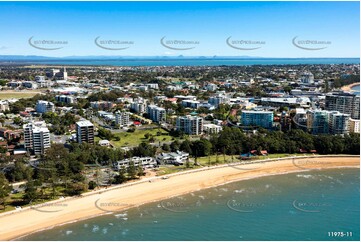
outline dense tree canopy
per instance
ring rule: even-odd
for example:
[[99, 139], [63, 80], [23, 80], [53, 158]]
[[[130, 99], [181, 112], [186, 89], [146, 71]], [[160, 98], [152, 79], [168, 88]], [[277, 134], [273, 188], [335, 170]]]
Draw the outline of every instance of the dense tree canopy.
[[[303, 131], [299, 129], [295, 129], [287, 132], [277, 131], [269, 131], [261, 129], [256, 134], [246, 134], [236, 127], [225, 127], [218, 135], [214, 135], [209, 139], [209, 144], [205, 145], [203, 144], [204, 140], [189, 142], [191, 141], [186, 140], [180, 145], [174, 142], [170, 145], [183, 151], [190, 153], [194, 156], [205, 156], [209, 154], [222, 153], [230, 155], [246, 153], [252, 150], [257, 150], [259, 149], [266, 150], [270, 153], [298, 153], [301, 149], [306, 151], [315, 150], [321, 154], [360, 154], [359, 144], [360, 134], [338, 135], [322, 135], [316, 136]], [[208, 148], [210, 145], [210, 150], [208, 153]]]

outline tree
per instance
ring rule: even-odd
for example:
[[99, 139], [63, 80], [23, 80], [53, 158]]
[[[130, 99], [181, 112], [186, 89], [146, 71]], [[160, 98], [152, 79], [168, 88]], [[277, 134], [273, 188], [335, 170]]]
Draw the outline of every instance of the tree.
[[356, 133], [352, 133], [348, 135], [345, 135], [344, 139], [344, 143], [348, 145], [345, 145], [345, 150], [344, 152], [348, 154], [352, 154], [359, 155], [360, 153], [360, 134]]
[[115, 178], [115, 183], [120, 184], [125, 182], [126, 180], [127, 182], [126, 171], [126, 170], [124, 166], [122, 166], [119, 171], [119, 173]]
[[319, 154], [331, 154], [335, 152], [333, 152], [334, 146], [333, 141], [331, 136], [329, 135], [320, 135], [315, 138], [315, 145], [316, 149]]
[[12, 189], [12, 186], [11, 186], [3, 173], [0, 173], [0, 204], [2, 204], [5, 211], [6, 205], [6, 198], [7, 198], [9, 194]]
[[142, 143], [137, 146], [139, 147], [134, 148], [132, 151], [133, 156], [148, 157], [146, 156], [153, 157], [154, 157], [156, 151], [156, 147], [153, 146], [144, 142], [142, 142]]
[[179, 141], [176, 140], [170, 144], [171, 151], [174, 152], [178, 150], [179, 150], [180, 146]]
[[21, 160], [16, 160], [15, 163], [14, 167], [8, 170], [7, 170], [5, 175], [8, 180], [12, 182], [17, 181], [21, 181], [25, 179], [30, 179], [30, 178], [32, 175], [33, 169], [32, 171], [31, 167], [25, 165]]
[[103, 128], [99, 128], [98, 131], [98, 136], [102, 138], [107, 140], [111, 140], [112, 139], [114, 135], [110, 132], [112, 131]]
[[149, 139], [150, 144], [151, 143], [154, 143], [155, 141], [154, 135], [153, 137], [152, 135]]
[[135, 166], [133, 161], [132, 160], [129, 164], [127, 171], [128, 174], [131, 179], [135, 179], [137, 174]]
[[216, 164], [220, 163], [219, 162], [219, 159], [218, 152], [216, 152]]
[[173, 130], [170, 130], [169, 134], [170, 136], [175, 137], [182, 138], [184, 136], [184, 132], [180, 130], [175, 129], [171, 129]]
[[138, 177], [144, 176], [145, 173], [144, 172], [142, 165], [139, 165], [137, 168], [137, 173]]
[[262, 148], [260, 145], [257, 149], [257, 155], [262, 155], [261, 150], [262, 152]]
[[180, 146], [180, 150], [188, 153], [191, 154], [192, 150], [191, 147], [191, 143], [187, 138], [186, 140], [182, 142]]
[[212, 146], [212, 144], [206, 139], [199, 139], [201, 140], [193, 141], [191, 145], [192, 153], [193, 155], [194, 153], [195, 157], [199, 157], [211, 155], [210, 154]]
[[303, 149], [310, 150], [314, 149], [314, 140], [312, 135], [303, 131], [304, 130], [297, 129], [295, 129], [288, 132], [287, 133], [287, 137], [297, 143], [297, 148], [299, 149]]
[[68, 162], [65, 160], [61, 160], [57, 166], [57, 176], [61, 178], [62, 179], [64, 186], [65, 184], [65, 189], [67, 189], [69, 178], [70, 180], [71, 174], [70, 168], [69, 166], [69, 162]]
[[6, 85], [8, 81], [3, 79], [1, 79], [0, 82], [0, 86], [6, 86]]
[[77, 182], [69, 184], [69, 186], [67, 190], [66, 188], [66, 193], [69, 195], [74, 196], [79, 195], [83, 192], [87, 190], [87, 185], [82, 182]]
[[13, 122], [14, 124], [21, 125], [22, 123], [22, 119], [19, 117], [14, 117]]
[[293, 87], [287, 86], [284, 87], [284, 92], [289, 93], [291, 92], [292, 88]]
[[247, 142], [244, 142], [248, 139], [247, 138], [243, 132], [238, 128], [234, 127], [230, 128], [228, 127], [224, 127], [224, 128], [219, 134], [219, 135], [218, 139], [213, 139], [215, 142], [216, 150], [221, 150], [230, 155], [233, 154], [238, 154], [242, 151], [242, 147], [251, 145]]
[[31, 180], [27, 182], [26, 185], [25, 193], [23, 197], [24, 199], [25, 200], [29, 203], [36, 200], [38, 195], [37, 193], [37, 189], [32, 180]]
[[163, 151], [167, 151], [166, 152], [170, 151], [170, 146], [168, 144], [164, 143], [162, 146]]
[[96, 188], [97, 186], [96, 182], [92, 181], [89, 181], [88, 186], [89, 189], [92, 190]]

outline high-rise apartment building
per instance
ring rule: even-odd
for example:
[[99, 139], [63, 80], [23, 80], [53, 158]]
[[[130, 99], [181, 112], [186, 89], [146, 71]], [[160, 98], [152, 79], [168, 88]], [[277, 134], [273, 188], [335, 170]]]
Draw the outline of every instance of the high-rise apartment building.
[[350, 115], [348, 114], [344, 114], [337, 111], [333, 111], [329, 113], [329, 133], [332, 134], [345, 134], [349, 133], [349, 125]]
[[325, 110], [332, 111], [338, 111], [345, 114], [349, 114], [353, 119], [360, 119], [360, 97], [354, 94], [350, 93], [338, 92], [334, 92], [336, 93], [331, 93], [326, 95], [325, 102]]
[[40, 113], [53, 112], [55, 111], [55, 107], [54, 103], [47, 101], [42, 100], [38, 100], [36, 106], [36, 112]]
[[25, 144], [25, 148], [32, 153], [36, 155], [40, 154], [44, 154], [45, 150], [50, 147], [50, 133], [44, 121], [40, 121], [42, 122], [33, 122], [23, 125], [24, 133]]
[[82, 120], [76, 123], [76, 125], [77, 136], [76, 136], [78, 144], [79, 143], [85, 142], [93, 144], [94, 142], [94, 126], [90, 121], [86, 120]]
[[119, 111], [115, 113], [115, 124], [121, 126], [128, 126], [130, 122], [129, 116], [130, 116], [129, 112], [125, 112], [123, 111], [121, 112]]
[[337, 111], [317, 110], [308, 110], [307, 113], [307, 127], [309, 131], [313, 134], [345, 134], [349, 133], [349, 125], [350, 115], [341, 113]]
[[188, 115], [186, 116], [182, 116], [177, 118], [176, 123], [176, 129], [182, 131], [187, 134], [192, 135], [200, 135], [203, 131], [203, 119], [199, 117], [195, 116]]
[[274, 115], [273, 112], [269, 111], [242, 111], [241, 118], [241, 122], [243, 126], [258, 126], [263, 128], [270, 129], [273, 127], [273, 119]]
[[155, 105], [149, 105], [147, 108], [147, 112], [149, 116], [149, 120], [150, 119], [155, 122], [160, 123], [164, 123], [166, 120], [166, 110], [163, 108], [159, 107]]

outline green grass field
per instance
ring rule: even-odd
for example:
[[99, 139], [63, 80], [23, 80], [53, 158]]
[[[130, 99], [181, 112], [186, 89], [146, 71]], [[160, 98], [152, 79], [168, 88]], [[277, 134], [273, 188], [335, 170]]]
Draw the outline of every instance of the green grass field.
[[[10, 194], [8, 198], [6, 200], [6, 207], [4, 211], [3, 206], [0, 206], [0, 213], [15, 210], [15, 206], [19, 206], [23, 208], [30, 206], [39, 204], [58, 199], [61, 196], [66, 196], [64, 192], [64, 188], [62, 187], [56, 187], [56, 197], [52, 198], [43, 199], [39, 199], [35, 201], [30, 204], [26, 203], [24, 203], [23, 198], [25, 194], [24, 192], [20, 192], [15, 194]], [[50, 195], [52, 191], [52, 189], [51, 188], [47, 188], [44, 190], [44, 194]]]
[[[217, 160], [217, 156], [215, 155], [210, 155], [212, 156], [203, 157], [199, 157], [197, 160], [198, 163], [203, 166], [208, 166], [209, 164], [213, 165], [218, 164], [223, 164], [228, 162], [232, 162], [232, 156], [228, 155], [222, 156], [224, 155], [218, 155], [218, 162]], [[236, 158], [239, 156], [235, 155], [233, 157], [233, 162], [235, 162], [240, 161]]]
[[[233, 157], [233, 161], [232, 160], [232, 156], [226, 154], [224, 158], [223, 155], [218, 155], [218, 162], [217, 161], [217, 157], [216, 155], [212, 155], [208, 157], [202, 157], [198, 158], [198, 163], [204, 166], [209, 164], [210, 163], [212, 165], [219, 163], [217, 164], [231, 163], [229, 162], [236, 162], [240, 161], [240, 156], [238, 155], [234, 155]], [[257, 156], [252, 158], [252, 160], [262, 160], [269, 159], [282, 158], [292, 156], [303, 156], [306, 154], [287, 154], [281, 153], [283, 154], [270, 154], [266, 156]], [[308, 154], [306, 155], [310, 155], [312, 154]], [[225, 163], [224, 161], [225, 159]]]
[[[241, 161], [239, 156], [234, 154], [233, 159], [231, 155], [218, 155], [218, 159], [216, 155], [210, 155], [212, 156], [203, 157], [199, 157], [196, 162], [200, 165], [195, 167], [194, 162], [194, 158], [190, 158], [190, 167], [188, 168], [187, 169], [185, 165], [180, 166], [166, 165], [159, 167], [158, 172], [157, 170], [157, 175], [165, 175], [182, 171], [209, 166], [209, 165], [213, 166], [217, 164], [223, 164]], [[267, 156], [258, 156], [253, 158], [252, 160], [262, 160], [269, 159], [282, 158], [292, 156], [306, 156], [303, 154], [270, 154]], [[311, 156], [311, 153], [306, 155]]]
[[0, 100], [15, 98], [19, 99], [22, 98], [30, 98], [40, 93], [34, 92], [0, 92]]
[[[119, 137], [121, 141], [116, 141], [112, 140], [111, 143], [114, 147], [134, 146], [138, 146], [139, 144], [143, 142], [148, 141], [144, 136], [147, 132], [155, 138], [155, 142], [153, 143], [164, 142], [168, 142], [172, 140], [172, 137], [168, 135], [168, 132], [162, 129], [141, 130], [136, 129], [133, 133], [129, 132], [125, 132], [114, 134], [115, 137]], [[161, 131], [161, 135], [157, 137], [157, 131]]]

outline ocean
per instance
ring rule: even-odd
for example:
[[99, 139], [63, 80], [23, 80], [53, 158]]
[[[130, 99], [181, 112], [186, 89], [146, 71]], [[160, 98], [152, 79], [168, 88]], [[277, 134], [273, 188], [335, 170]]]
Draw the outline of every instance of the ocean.
[[81, 65], [104, 66], [216, 66], [225, 65], [236, 66], [259, 65], [286, 65], [309, 64], [360, 64], [360, 58], [223, 58], [183, 58], [148, 58], [150, 59], [142, 58], [127, 59], [117, 59], [116, 60], [104, 59], [99, 60], [91, 59], [84, 60], [80, 59], [65, 59], [43, 60], [26, 61], [12, 62], [15, 63], [37, 64], [56, 65]]
[[351, 88], [351, 92], [352, 92], [357, 95], [360, 95], [360, 85], [356, 85]]
[[250, 241], [263, 240], [360, 240], [360, 183], [359, 169], [349, 168], [307, 171], [300, 173], [285, 174], [235, 182], [144, 205], [124, 211], [64, 225], [32, 234], [20, 239], [23, 240], [149, 240], [153, 241], [166, 240], [227, 240], [231, 241], [242, 240]]
[[351, 89], [354, 91], [360, 91], [360, 85], [355, 85], [357, 86], [353, 86]]

